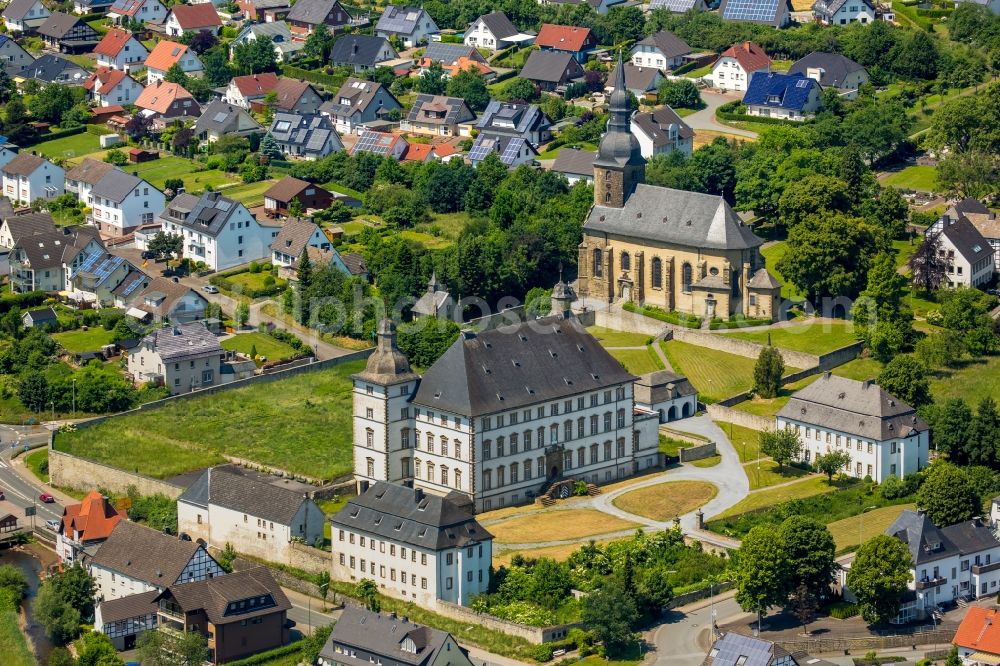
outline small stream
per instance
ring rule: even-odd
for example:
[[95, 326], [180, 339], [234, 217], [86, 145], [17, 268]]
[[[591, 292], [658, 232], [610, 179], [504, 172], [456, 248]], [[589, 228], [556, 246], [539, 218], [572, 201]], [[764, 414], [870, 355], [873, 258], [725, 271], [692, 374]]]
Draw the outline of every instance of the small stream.
[[26, 599], [23, 603], [27, 620], [27, 631], [34, 654], [39, 664], [47, 664], [49, 655], [54, 646], [46, 635], [41, 625], [33, 620], [33, 605], [39, 585], [39, 576], [43, 569], [43, 565], [37, 557], [27, 550], [0, 549], [0, 565], [7, 564], [15, 566], [24, 574], [29, 586]]

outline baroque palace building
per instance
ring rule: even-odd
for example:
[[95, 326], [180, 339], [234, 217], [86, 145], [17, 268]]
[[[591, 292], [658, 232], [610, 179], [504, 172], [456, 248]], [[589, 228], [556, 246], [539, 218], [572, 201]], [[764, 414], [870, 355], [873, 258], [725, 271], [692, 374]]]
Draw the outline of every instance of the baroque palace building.
[[616, 86], [610, 97], [610, 118], [594, 164], [594, 204], [583, 226], [583, 240], [579, 247], [578, 286], [579, 295], [609, 302], [630, 302], [709, 318], [739, 315], [775, 320], [778, 315], [781, 284], [765, 269], [760, 250], [763, 240], [755, 235], [722, 197], [644, 184], [645, 162], [637, 140], [630, 130], [631, 114], [619, 57]]

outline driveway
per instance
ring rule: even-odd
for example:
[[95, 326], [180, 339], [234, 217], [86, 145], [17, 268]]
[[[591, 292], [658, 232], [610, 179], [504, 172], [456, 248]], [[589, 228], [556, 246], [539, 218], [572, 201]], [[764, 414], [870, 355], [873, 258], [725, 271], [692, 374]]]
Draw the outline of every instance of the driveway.
[[684, 122], [696, 130], [719, 132], [750, 138], [757, 138], [757, 133], [747, 130], [732, 127], [720, 123], [715, 116], [716, 109], [726, 103], [742, 99], [742, 95], [738, 93], [724, 93], [716, 91], [702, 90], [701, 96], [707, 107], [683, 118]]

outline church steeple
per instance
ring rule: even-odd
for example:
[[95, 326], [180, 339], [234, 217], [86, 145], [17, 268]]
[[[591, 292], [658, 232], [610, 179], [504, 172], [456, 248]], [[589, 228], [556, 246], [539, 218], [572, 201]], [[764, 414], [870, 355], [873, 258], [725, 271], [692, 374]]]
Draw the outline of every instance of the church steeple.
[[612, 74], [615, 84], [609, 99], [609, 116], [606, 133], [600, 143], [597, 157], [594, 162], [595, 205], [621, 208], [644, 177], [645, 162], [637, 139], [631, 132], [631, 115], [630, 102], [625, 80], [625, 70], [620, 51]]

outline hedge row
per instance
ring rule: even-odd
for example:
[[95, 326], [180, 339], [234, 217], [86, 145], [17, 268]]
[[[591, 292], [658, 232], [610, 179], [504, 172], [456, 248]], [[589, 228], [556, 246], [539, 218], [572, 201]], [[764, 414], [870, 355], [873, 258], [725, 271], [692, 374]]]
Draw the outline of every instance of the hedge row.
[[702, 319], [696, 316], [677, 312], [668, 312], [655, 306], [639, 306], [633, 303], [625, 303], [622, 309], [638, 314], [676, 325], [688, 328], [700, 328], [702, 323]]
[[299, 653], [302, 649], [303, 645], [301, 640], [269, 651], [263, 652], [241, 660], [227, 662], [229, 666], [262, 666], [270, 663], [279, 658]]
[[301, 79], [315, 83], [322, 84], [337, 89], [346, 81], [345, 77], [336, 75], [330, 75], [325, 73], [308, 70], [285, 64], [283, 67], [283, 74], [288, 77]]
[[15, 307], [22, 309], [34, 307], [43, 304], [48, 297], [45, 291], [31, 291], [33, 292], [15, 293], [4, 294], [0, 301], [0, 314], [5, 314]]
[[82, 126], [78, 127], [54, 131], [37, 136], [36, 140], [28, 141], [23, 147], [28, 147], [36, 145], [40, 143], [84, 133], [86, 130], [86, 126]]
[[741, 316], [737, 316], [727, 320], [717, 319], [713, 319], [709, 326], [711, 330], [738, 328], [748, 327], [752, 326], [769, 325], [773, 322], [769, 319], [757, 319], [745, 318]]
[[802, 121], [796, 121], [765, 116], [753, 116], [746, 113], [742, 113], [727, 111], [723, 111], [724, 107], [732, 103], [721, 106], [716, 109], [716, 117], [720, 120], [727, 120], [733, 122], [750, 122], [764, 124], [774, 124], [778, 125], [785, 124], [801, 125]]

